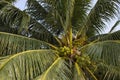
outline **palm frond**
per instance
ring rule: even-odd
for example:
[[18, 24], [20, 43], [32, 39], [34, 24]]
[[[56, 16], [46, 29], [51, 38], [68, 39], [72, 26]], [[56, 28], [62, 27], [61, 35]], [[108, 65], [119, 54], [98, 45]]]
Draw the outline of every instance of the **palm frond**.
[[28, 34], [27, 35], [33, 38], [40, 40], [45, 41], [49, 43], [51, 43], [57, 45], [58, 43], [56, 39], [55, 40], [55, 36], [58, 37], [52, 33], [48, 30], [41, 24], [35, 20], [33, 19], [31, 19], [28, 31]]
[[36, 0], [27, 0], [27, 9], [25, 11], [32, 16], [35, 20], [40, 20], [38, 21], [45, 19], [48, 13], [42, 5], [41, 3], [42, 1], [41, 2]]
[[90, 0], [75, 0], [74, 8], [73, 13], [72, 20], [72, 24], [74, 31], [75, 32], [80, 31], [82, 28], [85, 22], [87, 15], [87, 11], [89, 10], [90, 4]]
[[7, 79], [12, 80], [31, 80], [36, 78], [37, 76], [42, 74], [45, 70], [49, 68], [52, 63], [54, 62], [57, 57], [56, 54], [55, 56], [56, 51], [48, 50], [29, 50], [31, 51], [22, 52], [18, 54], [16, 54], [7, 59], [4, 63], [0, 65], [0, 76], [1, 80], [9, 80]]
[[120, 66], [120, 48], [119, 50], [120, 45], [120, 41], [118, 40], [105, 40], [107, 41], [94, 42], [90, 44], [89, 44], [85, 47], [83, 47], [83, 54], [84, 52], [90, 56], [91, 60], [92, 61], [93, 61], [96, 66], [97, 64], [97, 68], [96, 68], [97, 70], [95, 72], [96, 76], [98, 79], [99, 80], [103, 79], [106, 80], [112, 80], [116, 79], [115, 80], [120, 78], [119, 68]]
[[99, 41], [114, 40], [120, 40], [120, 30], [112, 33], [104, 34], [97, 35], [89, 38], [88, 41], [91, 42], [96, 40]]
[[3, 22], [7, 24], [13, 28], [17, 28], [19, 31], [20, 33], [23, 29], [27, 31], [28, 30], [28, 26], [30, 19], [29, 15], [28, 15], [24, 12], [21, 11], [13, 6], [11, 6], [13, 5], [5, 1], [0, 1], [0, 6], [2, 6], [0, 10], [0, 18]]
[[109, 32], [109, 33], [113, 32], [114, 29], [120, 24], [120, 20], [118, 20], [113, 26]]
[[13, 3], [17, 1], [18, 0], [2, 0], [4, 1], [8, 1], [6, 2]]
[[119, 80], [120, 78], [120, 70], [119, 66], [108, 65], [103, 63], [102, 63], [100, 65], [99, 63], [97, 70], [96, 69], [95, 74], [99, 80], [102, 80], [100, 79], [105, 80]]
[[71, 24], [71, 20], [74, 8], [74, 6], [75, 0], [63, 0], [65, 1], [59, 0], [51, 0], [53, 1], [48, 0], [44, 0], [45, 2], [46, 3], [51, 6], [51, 10], [53, 15], [53, 17], [56, 21], [60, 21], [59, 22], [64, 29], [65, 33], [68, 28], [69, 27], [67, 26], [72, 27]]
[[107, 68], [104, 78], [104, 80], [119, 80], [120, 78], [120, 70], [119, 66], [114, 66], [111, 65], [107, 66], [103, 66]]
[[0, 65], [4, 63], [7, 59], [11, 57], [11, 55], [7, 56], [0, 56]]
[[35, 0], [28, 0], [27, 3], [27, 9], [24, 11], [26, 12], [33, 18], [40, 23], [49, 31], [51, 31], [51, 33], [58, 35], [59, 35], [62, 30], [63, 32], [63, 29], [60, 24], [60, 22], [54, 19], [54, 16], [51, 10], [51, 8], [49, 4], [45, 3], [46, 2], [39, 0], [41, 1]]
[[8, 33], [0, 32], [0, 55], [7, 55], [16, 53], [28, 50], [34, 49], [49, 48], [50, 48], [50, 44], [45, 42], [30, 38], [29, 38], [22, 36], [17, 35]]
[[114, 40], [116, 41], [109, 40], [107, 41], [103, 41], [90, 44], [83, 48], [86, 50], [84, 50], [86, 54], [88, 54], [91, 58], [92, 60], [105, 63], [109, 65], [111, 65], [120, 66], [119, 64], [120, 62], [119, 57], [120, 59], [120, 48], [119, 50], [120, 45], [120, 41], [118, 40], [119, 41]]
[[82, 69], [81, 69], [77, 63], [75, 63], [74, 68], [74, 74], [73, 72], [74, 76], [73, 74], [73, 80], [86, 80], [86, 78], [85, 74]]
[[38, 78], [35, 80], [71, 80], [71, 76], [72, 74], [67, 62], [62, 58], [57, 58], [59, 59], [56, 59], [52, 65]]
[[1, 1], [0, 0], [0, 5], [2, 6], [0, 10], [0, 15], [2, 20], [6, 25], [8, 27], [14, 30], [15, 33], [19, 33], [19, 34], [27, 36], [31, 36], [40, 40], [41, 40], [52, 43], [57, 43], [57, 42], [52, 33], [48, 32], [50, 31], [46, 29], [43, 25], [39, 23], [28, 15], [28, 14], [23, 11], [20, 10], [14, 7], [14, 6], [7, 2]]
[[88, 18], [84, 27], [85, 27], [87, 31], [87, 35], [90, 36], [95, 34], [96, 32], [99, 33], [99, 31], [102, 31], [104, 27], [105, 23], [103, 22], [107, 21], [111, 21], [109, 20], [113, 18], [116, 16], [117, 12], [119, 9], [118, 9], [120, 2], [119, 0], [97, 0], [97, 2], [94, 7], [93, 7], [88, 15]]
[[[43, 17], [44, 15], [44, 11], [46, 15], [45, 14], [46, 18], [44, 17], [45, 19], [41, 20], [40, 23], [41, 21], [43, 25], [46, 24], [48, 24], [47, 27], [48, 28], [52, 31], [56, 33], [59, 33], [60, 30], [60, 32], [64, 30], [62, 28], [63, 26], [65, 32], [67, 28], [68, 30], [68, 27], [72, 27], [74, 28], [74, 32], [78, 31], [78, 29], [77, 28], [82, 26], [83, 23], [85, 19], [87, 10], [88, 10], [89, 2], [91, 1], [87, 0], [82, 0], [84, 1], [76, 0], [63, 0], [65, 1], [58, 0], [60, 1], [56, 0], [51, 1], [49, 0], [38, 1], [34, 0], [29, 0], [28, 3], [28, 12], [32, 14], [33, 15], [35, 14], [36, 16], [34, 17], [39, 18], [38, 20], [40, 20], [39, 16], [38, 14], [37, 16], [36, 11], [39, 14], [39, 10], [43, 10], [41, 12], [41, 16], [43, 13]], [[31, 9], [35, 8], [35, 10], [34, 11]], [[55, 32], [56, 31], [58, 32]]]
[[10, 32], [11, 29], [5, 25], [3, 21], [1, 19], [0, 22], [0, 31], [4, 32], [2, 31], [6, 32]]

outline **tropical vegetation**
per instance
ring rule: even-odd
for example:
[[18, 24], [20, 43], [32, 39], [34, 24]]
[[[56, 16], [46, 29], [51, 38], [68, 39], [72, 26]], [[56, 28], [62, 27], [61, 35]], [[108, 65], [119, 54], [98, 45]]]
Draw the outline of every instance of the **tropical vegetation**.
[[120, 80], [120, 31], [114, 31], [115, 27], [119, 24], [120, 20], [118, 20], [108, 33], [101, 33], [106, 28], [110, 27], [106, 25], [115, 18], [119, 17], [119, 10], [120, 0], [96, 0], [96, 2], [93, 6], [93, 0], [27, 0], [26, 4], [26, 8], [23, 10], [18, 9], [14, 5], [15, 0], [0, 0], [0, 80], [58, 80]]

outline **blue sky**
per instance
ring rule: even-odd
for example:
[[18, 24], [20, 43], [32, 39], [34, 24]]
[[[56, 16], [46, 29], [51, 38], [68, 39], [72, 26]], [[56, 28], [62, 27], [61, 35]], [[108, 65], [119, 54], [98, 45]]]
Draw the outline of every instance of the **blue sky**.
[[[22, 10], [26, 9], [25, 8], [25, 2], [28, 0], [18, 0], [15, 4], [15, 6], [21, 9]], [[116, 20], [117, 19], [114, 19], [106, 25], [108, 26], [103, 30], [104, 33], [105, 31], [105, 33], [110, 31], [111, 28], [114, 24]], [[115, 31], [120, 30], [120, 25], [116, 27]], [[96, 1], [97, 0], [93, 0], [95, 4]]]
[[26, 9], [25, 8], [25, 2], [28, 0], [18, 0], [15, 4], [15, 6], [21, 9], [22, 10]]

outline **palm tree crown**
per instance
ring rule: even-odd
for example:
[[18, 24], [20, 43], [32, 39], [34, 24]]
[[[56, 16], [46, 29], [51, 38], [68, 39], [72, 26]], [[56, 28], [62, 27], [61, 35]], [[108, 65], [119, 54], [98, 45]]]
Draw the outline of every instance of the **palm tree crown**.
[[120, 80], [120, 48], [119, 50], [120, 44], [120, 31], [113, 32], [114, 28], [119, 24], [120, 20], [119, 19], [111, 29], [109, 33], [103, 34], [99, 33], [106, 27], [106, 22], [110, 22], [113, 18], [118, 17], [119, 10], [120, 0], [98, 0], [93, 7], [92, 4], [93, 0], [27, 0], [26, 5], [26, 9], [22, 11], [12, 4], [18, 0], [1, 0], [0, 3], [0, 61], [0, 76], [1, 80], [34, 80], [32, 79], [39, 80], [96, 80]]

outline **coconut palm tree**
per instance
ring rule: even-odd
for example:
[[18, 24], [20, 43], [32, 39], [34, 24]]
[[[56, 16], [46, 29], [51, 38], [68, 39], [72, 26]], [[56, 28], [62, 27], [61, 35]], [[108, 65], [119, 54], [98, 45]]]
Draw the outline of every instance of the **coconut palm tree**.
[[93, 7], [93, 0], [27, 0], [25, 10], [21, 10], [15, 7], [13, 4], [16, 0], [1, 0], [0, 3], [0, 61], [0, 79], [3, 80], [34, 80], [32, 79], [39, 80], [119, 80], [120, 78], [120, 31], [113, 32], [114, 28], [119, 24], [119, 19], [116, 23], [112, 28], [109, 33], [103, 34], [100, 32], [106, 27], [106, 23], [112, 20], [113, 18], [118, 17], [120, 0], [95, 0], [97, 1]]

